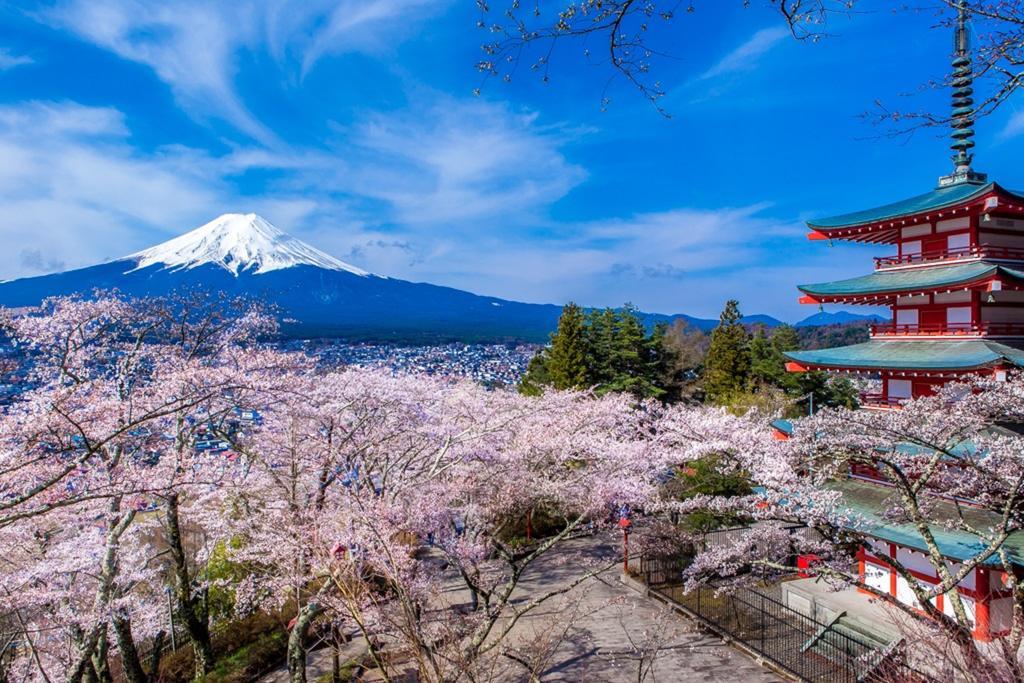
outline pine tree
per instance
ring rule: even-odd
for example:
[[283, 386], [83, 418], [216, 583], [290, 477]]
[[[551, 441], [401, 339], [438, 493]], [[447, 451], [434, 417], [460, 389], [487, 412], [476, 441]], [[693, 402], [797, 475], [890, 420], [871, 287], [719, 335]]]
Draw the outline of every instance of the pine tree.
[[602, 310], [592, 310], [588, 316], [587, 325], [588, 369], [588, 378], [592, 386], [599, 386], [609, 384], [614, 380], [615, 372], [613, 361], [615, 343], [616, 315], [615, 309], [607, 308]]
[[558, 389], [582, 389], [594, 387], [599, 394], [614, 391], [631, 393], [639, 397], [665, 397], [667, 387], [675, 381], [677, 351], [666, 342], [666, 327], [662, 324], [647, 336], [643, 321], [635, 308], [628, 303], [620, 310], [611, 309], [593, 310], [585, 314], [579, 306], [570, 303], [563, 310], [556, 332], [552, 334], [550, 346], [537, 353], [531, 360], [519, 386], [521, 393], [538, 396], [547, 387]]
[[759, 326], [750, 341], [750, 388], [755, 390], [763, 386], [769, 386], [777, 384], [784, 369], [781, 353], [768, 337], [763, 326]]
[[626, 304], [622, 309], [614, 313], [614, 333], [612, 341], [611, 369], [612, 378], [598, 389], [602, 392], [613, 391], [628, 392], [640, 397], [658, 397], [666, 392], [658, 385], [659, 375], [652, 351], [653, 337], [648, 338], [642, 321], [636, 309], [630, 304]]
[[613, 355], [613, 365], [617, 376], [640, 377], [645, 375], [644, 361], [646, 346], [646, 336], [643, 324], [633, 305], [628, 303], [616, 315]]
[[791, 325], [783, 324], [775, 328], [771, 338], [772, 344], [777, 348], [780, 353], [796, 350], [800, 348], [800, 338], [796, 328]]
[[587, 361], [588, 355], [584, 312], [576, 303], [569, 303], [563, 309], [556, 332], [552, 336], [550, 349], [548, 354], [547, 371], [551, 386], [557, 389], [585, 388], [588, 382]]
[[751, 361], [749, 338], [747, 331], [740, 321], [741, 317], [738, 301], [729, 299], [721, 315], [718, 327], [713, 331], [704, 369], [704, 385], [708, 399], [719, 405], [726, 405], [736, 396], [745, 390], [749, 384]]
[[784, 324], [775, 329], [771, 338], [771, 343], [775, 351], [777, 375], [774, 380], [776, 384], [791, 396], [802, 395], [799, 384], [799, 374], [788, 372], [785, 367], [786, 359], [783, 353], [800, 349], [800, 339], [797, 331], [792, 325]]
[[521, 393], [528, 396], [538, 396], [543, 393], [544, 386], [549, 386], [551, 382], [547, 367], [548, 363], [547, 353], [547, 349], [541, 349], [532, 357], [522, 378], [518, 388]]

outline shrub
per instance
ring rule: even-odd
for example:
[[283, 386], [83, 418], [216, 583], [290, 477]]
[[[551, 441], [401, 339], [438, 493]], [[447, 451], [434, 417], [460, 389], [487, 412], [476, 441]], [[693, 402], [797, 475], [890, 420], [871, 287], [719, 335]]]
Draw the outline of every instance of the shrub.
[[[257, 675], [284, 660], [287, 646], [287, 633], [282, 616], [283, 612], [275, 614], [256, 613], [244, 619], [230, 622], [215, 629], [213, 636], [213, 648], [218, 661], [215, 670], [205, 678], [211, 683], [229, 683], [252, 680]], [[191, 647], [184, 645], [176, 651], [165, 654], [160, 665], [160, 679], [168, 683], [186, 683], [193, 680], [194, 659]]]

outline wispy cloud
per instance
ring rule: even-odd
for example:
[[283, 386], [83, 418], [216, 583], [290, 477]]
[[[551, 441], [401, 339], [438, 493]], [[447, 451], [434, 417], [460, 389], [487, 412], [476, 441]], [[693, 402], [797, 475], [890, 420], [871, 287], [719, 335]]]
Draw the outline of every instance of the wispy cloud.
[[1010, 118], [997, 137], [1002, 140], [1008, 139], [1019, 135], [1024, 132], [1024, 111], [1019, 111], [1012, 114]]
[[571, 133], [541, 125], [534, 113], [517, 112], [502, 104], [437, 96], [405, 113], [373, 115], [356, 125], [349, 135], [350, 153], [359, 165], [359, 174], [352, 178], [354, 192], [384, 201], [395, 210], [395, 221], [406, 224], [499, 220], [509, 225], [511, 217], [524, 224], [585, 179], [585, 170], [567, 159], [562, 148]]
[[273, 141], [274, 135], [248, 111], [235, 89], [236, 51], [254, 38], [256, 28], [251, 9], [246, 3], [229, 3], [222, 6], [216, 3], [182, 2], [171, 5], [160, 2], [105, 0], [67, 0], [39, 15], [44, 20], [69, 30], [84, 39], [127, 59], [150, 67], [160, 79], [169, 85], [180, 104], [192, 115], [222, 118], [250, 136], [265, 143]]
[[187, 0], [170, 4], [153, 0], [63, 0], [47, 10], [32, 12], [39, 20], [64, 29], [127, 60], [147, 65], [171, 89], [180, 106], [195, 119], [221, 118], [252, 139], [272, 147], [280, 142], [274, 132], [250, 110], [236, 83], [241, 58], [245, 53], [270, 54], [279, 71], [264, 74], [265, 79], [284, 81], [292, 68], [305, 76], [324, 55], [351, 52], [374, 51], [395, 44], [399, 37], [414, 32], [417, 20], [447, 5], [449, 0], [269, 0], [265, 2], [243, 1], [222, 3]]
[[223, 198], [209, 187], [215, 184], [172, 156], [143, 157], [130, 148], [123, 116], [117, 110], [84, 106], [68, 102], [54, 103], [30, 102], [0, 107], [0, 202], [4, 207], [3, 239], [17, 249], [0, 250], [0, 272], [5, 277], [34, 274], [63, 263], [71, 267], [92, 264], [139, 245], [145, 227], [152, 234], [153, 226], [172, 224], [187, 226]]
[[727, 54], [702, 74], [699, 78], [705, 80], [755, 68], [760, 58], [791, 34], [784, 27], [771, 27], [757, 31], [750, 38]]
[[35, 60], [26, 55], [20, 55], [13, 53], [10, 49], [0, 47], [0, 71], [8, 70], [16, 67], [34, 63]]
[[319, 30], [310, 31], [311, 37], [303, 52], [300, 72], [304, 77], [324, 55], [363, 51], [374, 52], [392, 47], [402, 35], [415, 30], [418, 20], [448, 4], [448, 0], [342, 0], [336, 3]]

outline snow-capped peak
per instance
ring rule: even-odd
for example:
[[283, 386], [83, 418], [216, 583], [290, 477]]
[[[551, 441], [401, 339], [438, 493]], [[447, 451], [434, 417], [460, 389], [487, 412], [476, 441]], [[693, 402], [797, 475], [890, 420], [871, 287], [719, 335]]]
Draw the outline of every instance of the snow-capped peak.
[[369, 273], [339, 260], [281, 231], [259, 215], [229, 213], [187, 233], [155, 246], [124, 257], [136, 261], [135, 271], [156, 264], [173, 269], [190, 269], [206, 264], [219, 265], [236, 276], [241, 272], [259, 274], [300, 265], [307, 265], [365, 276]]

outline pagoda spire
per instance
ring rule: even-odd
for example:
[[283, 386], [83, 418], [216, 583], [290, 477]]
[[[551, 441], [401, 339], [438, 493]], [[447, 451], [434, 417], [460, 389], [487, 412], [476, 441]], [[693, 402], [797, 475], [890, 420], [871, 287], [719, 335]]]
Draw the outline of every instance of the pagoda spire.
[[968, 18], [967, 0], [958, 0], [953, 52], [951, 85], [952, 89], [952, 105], [951, 122], [953, 142], [950, 147], [955, 153], [952, 158], [954, 165], [953, 173], [940, 179], [940, 187], [965, 182], [985, 182], [986, 175], [974, 172], [971, 167], [974, 155], [970, 151], [975, 146], [974, 135], [975, 112], [973, 94], [973, 73], [970, 41], [967, 24]]

